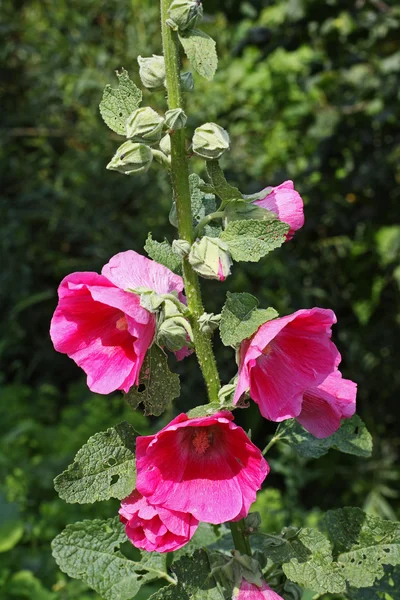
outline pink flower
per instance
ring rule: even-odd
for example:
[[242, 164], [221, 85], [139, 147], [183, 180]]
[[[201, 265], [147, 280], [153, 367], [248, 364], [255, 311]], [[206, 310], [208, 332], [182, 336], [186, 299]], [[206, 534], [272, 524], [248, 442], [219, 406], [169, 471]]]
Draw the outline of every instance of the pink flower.
[[297, 419], [299, 423], [313, 435], [318, 438], [324, 438], [333, 434], [340, 427], [341, 419], [350, 417], [355, 413], [357, 386], [353, 381], [347, 379], [343, 379], [340, 371], [337, 370], [331, 374], [319, 385], [306, 390], [303, 397], [302, 409]]
[[275, 592], [263, 581], [261, 588], [254, 584], [249, 583], [243, 578], [241, 582], [239, 591], [234, 594], [232, 600], [284, 600], [281, 596]]
[[80, 272], [69, 275], [63, 279], [58, 290], [59, 302], [51, 322], [50, 333], [55, 349], [66, 354], [76, 362], [86, 373], [88, 386], [94, 392], [106, 394], [119, 389], [129, 392], [130, 386], [138, 384], [140, 370], [146, 353], [154, 337], [156, 320], [154, 315], [141, 307], [139, 296], [127, 290], [142, 287], [163, 294], [177, 291], [182, 302], [183, 280], [165, 267], [131, 250], [116, 255], [102, 268], [102, 275], [92, 272]]
[[233, 417], [230, 412], [220, 412], [210, 416], [190, 419], [186, 414], [181, 414], [159, 432], [153, 436], [138, 437], [136, 443], [137, 489], [152, 504], [180, 512], [193, 514], [197, 520], [216, 524], [240, 519], [247, 515], [250, 507], [256, 498], [256, 494], [269, 471], [269, 467], [258, 448], [250, 441], [243, 429], [232, 423]]
[[262, 325], [251, 339], [245, 340], [240, 347], [238, 384], [235, 392], [234, 403], [238, 402], [241, 396], [246, 390], [250, 390], [250, 396], [259, 406], [261, 414], [266, 418], [273, 421], [282, 421], [286, 419], [298, 417], [302, 411], [303, 395], [306, 390], [320, 385], [335, 370], [340, 358], [339, 352], [331, 340], [331, 326], [337, 321], [333, 311], [318, 308], [300, 310], [288, 316], [269, 321]]
[[277, 186], [272, 188], [265, 188], [266, 195], [263, 199], [254, 201], [253, 203], [275, 213], [279, 220], [290, 225], [290, 229], [287, 235], [287, 241], [292, 238], [296, 230], [300, 229], [304, 224], [303, 202], [301, 196], [294, 189], [294, 184], [290, 179]]
[[126, 534], [134, 546], [147, 551], [168, 552], [177, 550], [184, 546], [193, 536], [198, 526], [198, 521], [189, 513], [181, 513], [152, 505], [135, 489], [130, 495], [122, 501], [119, 512], [121, 522], [125, 524]]

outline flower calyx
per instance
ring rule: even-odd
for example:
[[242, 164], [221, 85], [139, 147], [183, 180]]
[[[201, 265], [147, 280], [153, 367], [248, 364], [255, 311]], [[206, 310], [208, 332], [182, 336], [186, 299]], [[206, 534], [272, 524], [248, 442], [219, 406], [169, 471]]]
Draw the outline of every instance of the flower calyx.
[[182, 259], [186, 257], [189, 253], [191, 248], [191, 246], [189, 242], [183, 239], [175, 239], [172, 243], [172, 252], [176, 255]]
[[183, 129], [186, 125], [187, 120], [187, 116], [184, 111], [180, 108], [168, 110], [165, 114], [165, 123], [168, 128], [172, 131]]
[[203, 9], [201, 1], [195, 0], [173, 0], [168, 10], [168, 13], [170, 18], [166, 21], [169, 27], [175, 31], [185, 31], [194, 29], [199, 22], [201, 22], [203, 15]]
[[218, 328], [221, 320], [221, 314], [207, 313], [203, 313], [198, 319], [199, 324], [201, 332], [205, 334], [209, 334]]
[[126, 137], [133, 140], [132, 141], [150, 145], [156, 144], [160, 141], [164, 124], [164, 119], [155, 111], [149, 107], [142, 107], [135, 110], [128, 118], [126, 124]]
[[138, 56], [139, 74], [143, 85], [150, 91], [155, 92], [164, 89], [165, 85], [165, 62], [163, 56], [154, 55], [151, 57], [144, 57]]
[[224, 152], [230, 148], [230, 138], [228, 132], [218, 125], [214, 123], [206, 123], [195, 129], [192, 144], [192, 148], [194, 153], [208, 160], [215, 160], [221, 157]]
[[194, 270], [200, 275], [208, 279], [216, 279], [223, 282], [230, 273], [230, 268], [233, 263], [231, 257], [227, 244], [218, 238], [213, 238], [206, 236], [194, 242], [191, 248], [188, 259]]
[[106, 168], [109, 170], [115, 170], [127, 175], [146, 173], [152, 163], [153, 157], [151, 149], [146, 145], [129, 140], [118, 148], [112, 160], [108, 163]]

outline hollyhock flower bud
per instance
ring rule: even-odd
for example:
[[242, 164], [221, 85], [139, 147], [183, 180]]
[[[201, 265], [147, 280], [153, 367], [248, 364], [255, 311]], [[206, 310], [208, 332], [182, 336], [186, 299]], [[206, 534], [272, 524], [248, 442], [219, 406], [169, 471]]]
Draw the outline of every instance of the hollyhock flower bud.
[[159, 145], [160, 150], [167, 156], [169, 157], [171, 154], [171, 139], [169, 133], [166, 134], [166, 135], [161, 138]]
[[183, 279], [165, 267], [133, 251], [126, 251], [116, 255], [103, 267], [101, 275], [91, 272], [80, 272], [71, 274], [64, 278], [58, 289], [59, 301], [51, 322], [50, 335], [56, 350], [66, 354], [76, 362], [86, 373], [88, 386], [93, 392], [107, 394], [118, 389], [128, 392], [131, 386], [139, 384], [139, 375], [145, 355], [153, 340], [156, 326], [156, 315], [141, 307], [139, 295], [126, 291], [144, 286], [160, 294], [178, 293], [181, 301], [185, 301], [182, 291], [183, 287]]
[[220, 158], [225, 151], [229, 149], [230, 145], [230, 141], [229, 134], [220, 126], [214, 123], [206, 123], [195, 130], [192, 142], [193, 152], [206, 159], [213, 160]]
[[142, 107], [135, 110], [128, 118], [126, 124], [126, 134], [127, 138], [131, 138], [133, 141], [151, 145], [160, 142], [162, 131], [164, 123], [164, 119], [155, 111], [149, 107]]
[[194, 81], [192, 72], [183, 72], [185, 73], [181, 73], [180, 79], [181, 83], [181, 88], [183, 92], [190, 92], [194, 90]]
[[193, 536], [198, 526], [198, 521], [189, 513], [173, 511], [151, 504], [135, 489], [130, 495], [122, 501], [119, 512], [121, 522], [125, 524], [126, 535], [135, 547], [151, 552], [169, 552], [178, 550], [186, 544]]
[[335, 371], [340, 357], [338, 350], [331, 340], [331, 327], [337, 320], [332, 310], [318, 308], [300, 310], [288, 316], [274, 319], [263, 324], [251, 339], [244, 340], [240, 346], [238, 383], [234, 398], [234, 405], [238, 402], [241, 396], [246, 390], [250, 390], [250, 396], [259, 406], [261, 414], [266, 418], [273, 421], [282, 421], [289, 418], [296, 418], [301, 414], [304, 392], [312, 387], [319, 386], [327, 377]]
[[174, 109], [168, 110], [165, 114], [165, 122], [167, 127], [172, 130], [176, 130], [184, 128], [186, 124], [187, 120], [187, 116], [181, 108], [176, 108], [178, 109]]
[[308, 431], [317, 438], [323, 438], [328, 437], [337, 431], [341, 424], [341, 419], [345, 418], [349, 418], [355, 413], [356, 407], [356, 402], [357, 384], [350, 380], [343, 379], [340, 371], [336, 370], [325, 379], [322, 383], [317, 386], [309, 388], [304, 392], [301, 412], [296, 420]]
[[154, 55], [151, 57], [144, 57], [138, 56], [139, 74], [143, 85], [150, 91], [156, 91], [164, 89], [165, 79], [165, 62], [163, 56]]
[[158, 329], [157, 341], [160, 346], [165, 346], [171, 351], [176, 352], [188, 345], [188, 337], [190, 343], [191, 336], [192, 334], [190, 326], [187, 320], [182, 316], [174, 316], [176, 317], [169, 318], [162, 322]]
[[203, 8], [201, 2], [196, 0], [173, 0], [168, 10], [168, 12], [170, 19], [167, 20], [168, 25], [173, 29], [182, 31], [195, 28], [197, 24], [201, 21], [203, 14]]
[[179, 512], [189, 512], [200, 521], [217, 524], [245, 517], [270, 469], [258, 448], [250, 441], [243, 429], [232, 423], [233, 415], [229, 412], [220, 412], [210, 416], [190, 419], [186, 414], [181, 414], [155, 435], [138, 437], [136, 443], [137, 489], [151, 504]]
[[185, 257], [189, 254], [191, 246], [190, 243], [185, 240], [181, 239], [177, 239], [172, 241], [172, 251], [178, 256], [183, 259]]
[[221, 314], [208, 313], [204, 313], [199, 317], [198, 321], [200, 328], [201, 332], [207, 334], [211, 333], [219, 327], [221, 320]]
[[[296, 230], [300, 229], [304, 224], [303, 201], [301, 197], [295, 189], [292, 181], [288, 180], [278, 186], [270, 188], [264, 188], [265, 196], [254, 201], [253, 204], [268, 210], [276, 214], [279, 220], [289, 225], [290, 229], [287, 235], [287, 241], [292, 238]], [[256, 195], [261, 196], [262, 192]]]
[[206, 279], [216, 279], [223, 282], [230, 273], [230, 269], [232, 262], [228, 247], [223, 241], [218, 238], [212, 238], [205, 236], [194, 243], [191, 248], [188, 259], [194, 270]]
[[153, 161], [153, 155], [151, 149], [147, 146], [143, 144], [133, 142], [130, 140], [120, 146], [112, 159], [108, 164], [106, 168], [110, 170], [115, 170], [127, 175], [146, 173]]
[[240, 585], [240, 588], [235, 590], [233, 595], [232, 600], [284, 600], [280, 595], [275, 592], [263, 581], [261, 587], [258, 586], [252, 583], [249, 583], [243, 578]]

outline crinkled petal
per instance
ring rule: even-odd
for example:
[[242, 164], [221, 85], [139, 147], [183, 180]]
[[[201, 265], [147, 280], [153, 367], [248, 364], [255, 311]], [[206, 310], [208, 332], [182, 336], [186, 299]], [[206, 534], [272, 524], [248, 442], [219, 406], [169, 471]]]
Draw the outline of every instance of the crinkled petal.
[[302, 410], [297, 419], [301, 425], [317, 438], [323, 438], [328, 437], [337, 431], [341, 423], [341, 419], [350, 417], [355, 413], [356, 407], [356, 401], [357, 385], [352, 381], [347, 379], [343, 379], [339, 371], [335, 371], [324, 380], [319, 386], [308, 389], [304, 394]]
[[254, 584], [248, 582], [243, 578], [241, 582], [239, 591], [235, 593], [232, 600], [284, 600], [281, 596], [275, 592], [263, 581], [261, 588]]
[[183, 288], [183, 281], [181, 277], [175, 274], [166, 267], [131, 250], [116, 254], [103, 268], [101, 274], [115, 285], [123, 290], [140, 288], [141, 287], [150, 289], [160, 294], [165, 294], [173, 291], [182, 292]]
[[253, 203], [274, 213], [278, 216], [279, 220], [289, 225], [290, 229], [287, 235], [288, 241], [292, 238], [296, 230], [300, 229], [304, 224], [304, 219], [303, 200], [296, 190], [294, 190], [294, 184], [290, 179], [277, 186], [272, 188], [271, 193], [267, 193], [270, 188], [266, 188], [266, 197]]

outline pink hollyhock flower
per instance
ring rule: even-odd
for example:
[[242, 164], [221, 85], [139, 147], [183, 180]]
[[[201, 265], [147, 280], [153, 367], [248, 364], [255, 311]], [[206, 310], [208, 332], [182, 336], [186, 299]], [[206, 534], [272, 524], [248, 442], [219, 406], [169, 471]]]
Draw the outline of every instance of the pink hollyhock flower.
[[181, 414], [155, 435], [138, 437], [136, 443], [137, 489], [151, 504], [185, 513], [190, 513], [200, 521], [216, 524], [240, 519], [247, 515], [250, 507], [256, 498], [256, 494], [269, 471], [269, 467], [258, 448], [250, 441], [243, 429], [232, 423], [233, 417], [230, 412], [220, 412], [210, 416], [190, 419], [186, 414]]
[[297, 419], [300, 424], [313, 435], [317, 438], [324, 438], [333, 434], [340, 427], [341, 419], [350, 417], [355, 413], [356, 407], [356, 401], [357, 385], [352, 381], [347, 379], [343, 379], [340, 371], [337, 370], [331, 374], [319, 385], [306, 390], [303, 396], [302, 409]]
[[290, 315], [269, 321], [262, 325], [251, 339], [242, 342], [239, 354], [239, 369], [238, 382], [234, 398], [235, 405], [246, 390], [250, 390], [250, 396], [259, 406], [261, 414], [266, 418], [273, 421], [282, 421], [289, 418], [296, 418], [301, 414], [304, 392], [310, 388], [320, 386], [327, 376], [335, 371], [340, 357], [338, 350], [331, 340], [331, 327], [337, 320], [332, 310], [317, 308], [300, 310]]
[[300, 229], [304, 224], [303, 201], [301, 197], [295, 189], [292, 180], [288, 180], [277, 186], [272, 188], [265, 188], [266, 196], [262, 199], [255, 201], [252, 203], [271, 211], [276, 214], [279, 220], [289, 225], [290, 229], [287, 235], [287, 241], [292, 238], [296, 230]]
[[263, 581], [261, 588], [254, 584], [249, 583], [243, 578], [241, 582], [240, 587], [238, 591], [234, 593], [232, 600], [284, 600], [280, 595], [275, 592]]
[[152, 505], [135, 489], [130, 495], [122, 501], [119, 512], [121, 522], [125, 524], [126, 533], [132, 544], [138, 548], [151, 552], [169, 552], [177, 550], [184, 546], [193, 536], [198, 526], [198, 522], [191, 514], [174, 511]]
[[162, 295], [177, 290], [182, 301], [183, 280], [165, 267], [131, 250], [116, 255], [103, 267], [101, 275], [93, 272], [80, 272], [71, 274], [64, 278], [58, 289], [59, 301], [51, 322], [50, 333], [55, 349], [66, 354], [76, 362], [86, 373], [88, 386], [94, 392], [106, 394], [119, 389], [128, 392], [131, 386], [138, 383], [140, 370], [146, 353], [154, 337], [156, 321], [154, 315], [141, 307], [139, 296], [126, 290], [141, 287], [150, 289]]

